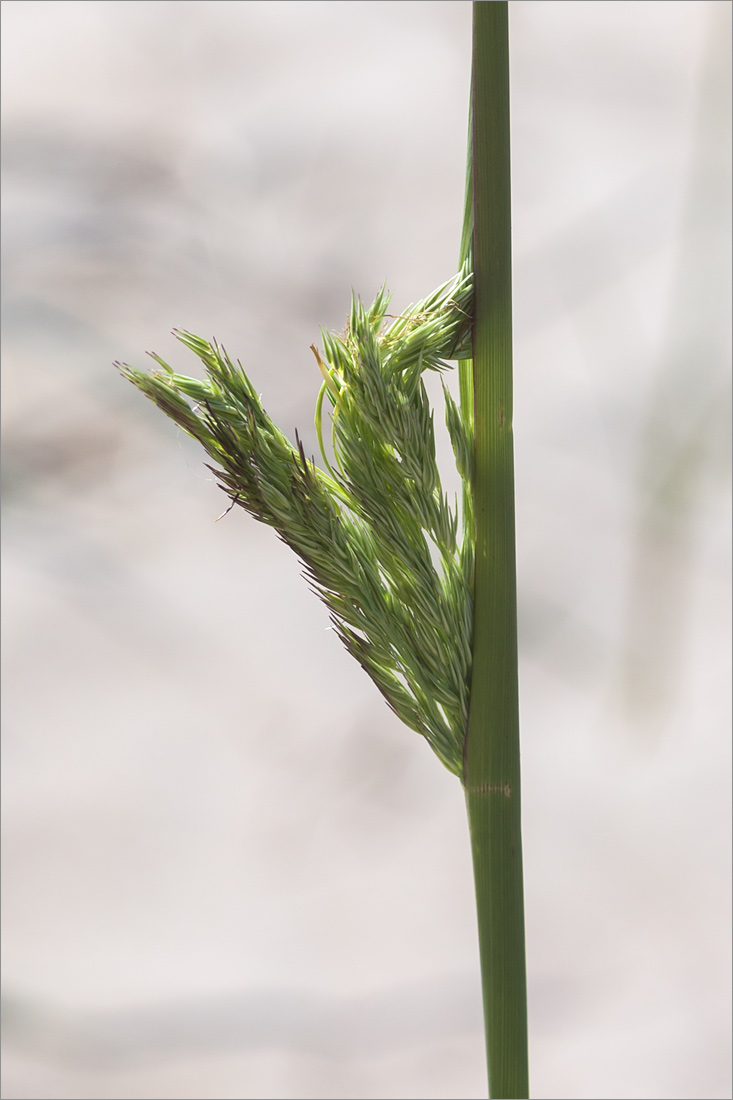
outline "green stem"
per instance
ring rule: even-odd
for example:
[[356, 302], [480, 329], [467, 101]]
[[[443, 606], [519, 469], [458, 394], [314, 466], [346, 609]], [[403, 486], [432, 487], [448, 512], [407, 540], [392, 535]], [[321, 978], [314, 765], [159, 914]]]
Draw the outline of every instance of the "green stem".
[[466, 741], [464, 777], [475, 876], [490, 1093], [490, 1098], [528, 1098], [526, 986], [521, 835], [512, 398], [511, 244], [508, 30], [507, 2], [480, 0], [473, 5], [473, 76], [472, 83], [475, 307], [473, 342], [473, 391], [475, 430], [475, 471], [474, 490], [476, 557], [473, 658], [469, 721]]

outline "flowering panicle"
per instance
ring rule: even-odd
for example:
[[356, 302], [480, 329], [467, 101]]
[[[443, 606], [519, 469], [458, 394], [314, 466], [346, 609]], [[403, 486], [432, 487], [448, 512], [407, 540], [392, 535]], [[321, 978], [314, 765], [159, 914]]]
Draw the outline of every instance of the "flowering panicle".
[[[401, 719], [426, 738], [449, 771], [462, 775], [471, 663], [474, 550], [471, 486], [472, 442], [470, 425], [444, 386], [447, 426], [464, 487], [461, 535], [457, 512], [443, 492], [436, 462], [433, 417], [422, 378], [424, 370], [444, 371], [448, 360], [470, 357], [473, 278], [468, 259], [458, 275], [385, 326], [389, 298], [383, 288], [369, 309], [355, 298], [344, 335], [322, 332], [323, 354], [313, 348], [324, 381], [316, 404], [316, 425], [326, 471], [307, 458], [297, 434], [295, 447], [272, 422], [240, 363], [233, 363], [222, 347], [184, 331], [175, 334], [204, 363], [207, 379], [200, 381], [176, 374], [160, 357], [152, 355], [160, 369], [152, 373], [121, 365], [122, 373], [181, 427], [200, 442], [216, 465], [211, 468], [230, 499], [276, 531], [303, 561], [309, 581], [329, 609], [335, 629]], [[330, 402], [334, 469], [323, 446], [323, 400]]]

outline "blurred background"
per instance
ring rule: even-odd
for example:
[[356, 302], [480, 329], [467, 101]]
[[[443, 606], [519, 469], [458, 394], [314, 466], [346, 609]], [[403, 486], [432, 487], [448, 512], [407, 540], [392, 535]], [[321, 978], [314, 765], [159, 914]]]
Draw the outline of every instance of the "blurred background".
[[[400, 725], [337, 639], [289, 550], [237, 508], [216, 524], [226, 504], [196, 447], [114, 371], [114, 359], [143, 365], [147, 349], [196, 374], [196, 362], [169, 334], [176, 325], [219, 340], [244, 363], [277, 423], [316, 451], [312, 412], [320, 380], [308, 344], [345, 323], [351, 288], [370, 299], [386, 278], [397, 312], [455, 272], [462, 216], [472, 16], [470, 2], [291, 2], [4, 0], [3, 14], [4, 318], [4, 1085], [5, 1100], [112, 1098], [473, 1098], [487, 1094], [470, 852], [461, 789], [416, 735]], [[527, 921], [533, 1097], [713, 1098], [730, 1096], [730, 632], [730, 4], [722, 2], [514, 2], [510, 6], [514, 210], [517, 505]], [[442, 433], [447, 485], [456, 486]]]

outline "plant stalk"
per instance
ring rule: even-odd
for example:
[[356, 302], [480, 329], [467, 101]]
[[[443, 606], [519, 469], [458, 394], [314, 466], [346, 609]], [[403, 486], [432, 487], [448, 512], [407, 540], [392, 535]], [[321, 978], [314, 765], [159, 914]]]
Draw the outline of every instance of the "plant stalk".
[[474, 0], [473, 9], [472, 121], [475, 308], [473, 327], [473, 404], [475, 435], [474, 501], [476, 552], [473, 657], [468, 729], [464, 757], [464, 779], [475, 876], [490, 1098], [528, 1098], [526, 979], [521, 831], [512, 390], [511, 231], [508, 34], [507, 0]]

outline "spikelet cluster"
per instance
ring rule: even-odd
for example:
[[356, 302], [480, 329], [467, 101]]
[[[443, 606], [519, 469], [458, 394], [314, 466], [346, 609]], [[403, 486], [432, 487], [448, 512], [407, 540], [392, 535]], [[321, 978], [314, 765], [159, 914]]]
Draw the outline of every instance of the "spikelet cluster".
[[[322, 333], [323, 353], [313, 349], [324, 379], [316, 408], [316, 423], [326, 470], [307, 458], [298, 438], [294, 446], [270, 419], [244, 370], [217, 344], [183, 331], [175, 334], [203, 362], [207, 376], [204, 382], [176, 374], [159, 356], [153, 356], [160, 369], [150, 373], [121, 365], [121, 372], [201, 445], [216, 465], [211, 467], [231, 501], [274, 529], [302, 560], [308, 580], [329, 609], [336, 632], [370, 676], [396, 714], [426, 739], [451, 773], [462, 775], [471, 660], [474, 553], [471, 490], [472, 443], [469, 423], [444, 386], [447, 425], [464, 485], [462, 519], [443, 492], [436, 462], [433, 415], [422, 378], [424, 370], [443, 371], [450, 360], [469, 357], [473, 275], [468, 262], [456, 277], [388, 323], [389, 297], [383, 289], [369, 308], [355, 298], [344, 334]], [[323, 405], [330, 404], [334, 466], [329, 463], [323, 444]]]

